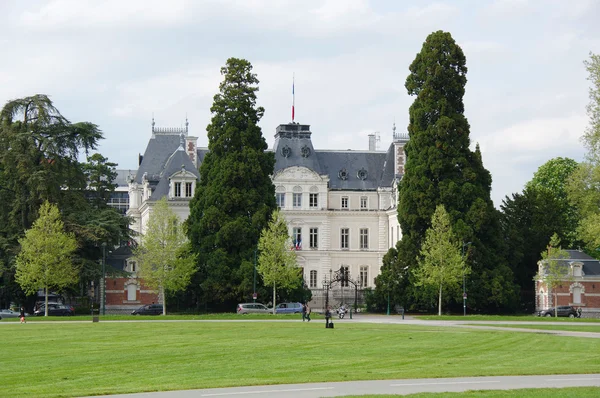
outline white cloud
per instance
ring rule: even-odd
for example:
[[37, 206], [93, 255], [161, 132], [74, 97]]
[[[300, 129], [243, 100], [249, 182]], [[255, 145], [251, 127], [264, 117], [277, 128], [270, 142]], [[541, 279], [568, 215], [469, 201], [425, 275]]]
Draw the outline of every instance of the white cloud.
[[117, 26], [125, 27], [140, 26], [151, 26], [172, 25], [186, 17], [185, 8], [189, 4], [189, 0], [171, 0], [167, 2], [159, 0], [105, 0], [101, 1], [89, 0], [53, 0], [36, 10], [23, 12], [20, 21], [24, 26], [33, 29], [50, 29], [79, 28], [86, 29], [98, 27], [107, 28]]

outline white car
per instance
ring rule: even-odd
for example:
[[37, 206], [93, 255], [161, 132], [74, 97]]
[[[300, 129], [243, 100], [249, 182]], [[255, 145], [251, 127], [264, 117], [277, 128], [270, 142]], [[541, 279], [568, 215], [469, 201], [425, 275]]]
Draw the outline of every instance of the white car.
[[[20, 312], [13, 311], [9, 309], [1, 309], [0, 312], [0, 320], [6, 318], [19, 318], [20, 314]], [[27, 312], [25, 315], [28, 316]]]

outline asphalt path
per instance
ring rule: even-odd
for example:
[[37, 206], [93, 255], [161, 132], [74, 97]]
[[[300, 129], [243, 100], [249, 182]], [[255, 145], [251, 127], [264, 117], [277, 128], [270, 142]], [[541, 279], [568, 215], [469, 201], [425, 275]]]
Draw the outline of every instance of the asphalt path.
[[[211, 397], [223, 398], [262, 397], [310, 398], [373, 394], [405, 395], [426, 392], [438, 393], [443, 392], [462, 392], [470, 390], [502, 390], [532, 388], [557, 388], [591, 386], [600, 388], [600, 374], [576, 375], [515, 376], [453, 378], [433, 379], [412, 379], [317, 383], [278, 385], [192, 390], [128, 394], [117, 396], [121, 398], [188, 398]], [[104, 398], [116, 398], [115, 394]]]

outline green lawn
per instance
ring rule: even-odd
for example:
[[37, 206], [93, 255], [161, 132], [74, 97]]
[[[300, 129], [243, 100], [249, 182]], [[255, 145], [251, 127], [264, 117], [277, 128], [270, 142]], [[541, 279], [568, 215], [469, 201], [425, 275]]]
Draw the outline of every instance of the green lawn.
[[325, 329], [323, 321], [307, 323], [297, 322], [124, 322], [8, 323], [0, 325], [0, 338], [5, 348], [0, 356], [0, 367], [3, 371], [1, 395], [53, 397], [266, 384], [403, 378], [582, 373], [600, 373], [600, 339], [587, 339], [538, 334], [402, 325], [337, 323], [335, 329]]
[[600, 388], [596, 387], [579, 387], [575, 388], [563, 388], [557, 389], [553, 388], [531, 389], [501, 390], [484, 390], [470, 391], [462, 393], [426, 393], [403, 395], [372, 395], [350, 396], [344, 398], [358, 397], [363, 398], [394, 398], [398, 397], [419, 398], [512, 398], [562, 398], [566, 397], [573, 398], [595, 398], [600, 396]]

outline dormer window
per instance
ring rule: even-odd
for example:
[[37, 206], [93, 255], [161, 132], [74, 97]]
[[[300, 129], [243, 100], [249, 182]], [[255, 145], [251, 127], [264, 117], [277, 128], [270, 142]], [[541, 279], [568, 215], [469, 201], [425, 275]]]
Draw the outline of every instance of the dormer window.
[[169, 199], [191, 199], [194, 194], [196, 181], [197, 179], [195, 175], [189, 172], [182, 168], [182, 170], [174, 174], [169, 178], [170, 182]]

